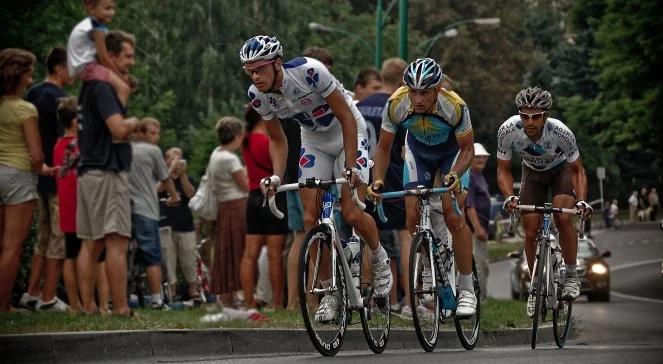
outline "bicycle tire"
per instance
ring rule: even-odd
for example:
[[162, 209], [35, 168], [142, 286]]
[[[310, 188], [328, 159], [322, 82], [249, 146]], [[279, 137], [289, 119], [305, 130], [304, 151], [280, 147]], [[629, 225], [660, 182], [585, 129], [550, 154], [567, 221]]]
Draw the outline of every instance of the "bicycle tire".
[[[564, 348], [570, 330], [572, 325], [572, 312], [573, 302], [569, 302], [562, 300], [563, 281], [558, 283], [556, 294], [558, 303], [558, 307], [554, 309], [552, 313], [553, 319], [553, 332], [556, 344], [558, 348]], [[555, 270], [559, 270], [563, 261], [559, 261], [555, 266]]]
[[[312, 309], [317, 309], [315, 300], [318, 305], [320, 301], [315, 297], [310, 297], [307, 293], [307, 287], [310, 269], [309, 267], [310, 247], [315, 243], [318, 247], [331, 246], [331, 233], [328, 225], [317, 225], [310, 230], [305, 239], [300, 250], [299, 259], [299, 275], [298, 290], [300, 302], [300, 308], [307, 333], [311, 342], [317, 351], [324, 356], [333, 356], [337, 354], [342, 347], [347, 327], [347, 293], [342, 269], [339, 266], [340, 259], [345, 259], [338, 251], [336, 268], [338, 290], [341, 296], [339, 312], [339, 316], [334, 323], [337, 327], [332, 327], [328, 330], [324, 330], [327, 334], [323, 336], [323, 329], [317, 327], [318, 323], [310, 315]], [[313, 306], [309, 307], [310, 302]]]
[[[364, 308], [360, 310], [360, 318], [365, 339], [371, 351], [377, 354], [383, 353], [387, 345], [390, 332], [390, 320], [391, 316], [390, 303], [390, 294], [383, 298], [376, 298], [373, 291], [372, 282], [366, 285], [362, 284], [361, 295], [363, 300]], [[360, 263], [360, 277], [364, 277], [363, 271], [364, 265]], [[361, 253], [364, 252], [365, 243], [362, 241]]]
[[545, 249], [541, 249], [543, 242], [541, 241], [543, 237], [539, 235], [537, 238], [537, 246], [538, 254], [536, 254], [534, 263], [535, 267], [535, 273], [534, 277], [536, 280], [534, 291], [535, 297], [535, 310], [532, 319], [531, 348], [536, 349], [536, 343], [538, 327], [540, 315], [542, 312], [542, 307], [544, 295], [543, 294], [543, 269], [546, 263], [545, 260]]
[[[481, 295], [475, 259], [473, 257], [472, 263], [473, 285], [475, 294], [477, 298], [476, 308], [476, 312], [474, 316], [474, 321], [472, 322], [470, 318], [460, 319], [454, 315], [454, 322], [458, 338], [462, 346], [467, 350], [473, 350], [476, 346], [478, 341], [480, 324], [480, 299]], [[467, 328], [471, 328], [471, 331], [468, 331], [463, 327], [464, 323]], [[456, 290], [458, 296], [459, 289]], [[466, 325], [469, 321], [470, 325]]]
[[[430, 237], [425, 233], [417, 233], [414, 238], [411, 247], [409, 267], [409, 288], [410, 302], [412, 310], [412, 317], [417, 337], [422, 348], [427, 352], [432, 352], [435, 348], [437, 344], [439, 328], [440, 302], [435, 286], [432, 287], [432, 293], [428, 294], [422, 293], [423, 282], [420, 278], [419, 268], [423, 269], [423, 259], [429, 260], [433, 281], [435, 284], [436, 268], [434, 262], [430, 261], [429, 249], [431, 248]], [[426, 307], [426, 300], [433, 303], [432, 312]], [[426, 324], [431, 325], [430, 333], [426, 333], [424, 327]]]

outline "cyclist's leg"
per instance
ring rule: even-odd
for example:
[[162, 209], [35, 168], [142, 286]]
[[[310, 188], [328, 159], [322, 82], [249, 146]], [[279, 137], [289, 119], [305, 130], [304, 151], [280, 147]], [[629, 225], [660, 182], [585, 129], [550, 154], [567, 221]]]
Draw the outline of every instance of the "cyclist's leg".
[[[525, 205], [543, 205], [547, 200], [547, 186], [544, 182], [540, 174], [523, 165], [522, 170], [522, 175], [520, 192], [519, 197], [519, 203]], [[523, 229], [525, 233], [525, 240], [524, 247], [530, 276], [533, 270], [535, 251], [535, 240], [542, 221], [542, 216], [537, 213], [521, 212], [521, 220], [523, 225]]]
[[[560, 243], [565, 264], [576, 265], [577, 245], [577, 234], [572, 215], [566, 214], [555, 214], [554, 219], [560, 235]], [[553, 175], [551, 184], [553, 199], [553, 207], [573, 208], [576, 202], [576, 199], [571, 181], [571, 174], [567, 165]]]

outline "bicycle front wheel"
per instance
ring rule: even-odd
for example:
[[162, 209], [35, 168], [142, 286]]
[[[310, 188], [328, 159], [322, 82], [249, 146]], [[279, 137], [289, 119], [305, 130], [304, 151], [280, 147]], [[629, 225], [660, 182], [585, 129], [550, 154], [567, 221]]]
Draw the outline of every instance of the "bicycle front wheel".
[[544, 274], [544, 266], [547, 264], [546, 259], [546, 252], [543, 248], [543, 244], [541, 236], [537, 242], [538, 255], [536, 254], [534, 263], [535, 267], [535, 274], [532, 280], [534, 289], [532, 293], [535, 295], [535, 308], [532, 320], [531, 348], [535, 350], [539, 320], [542, 318], [543, 305], [545, 305], [545, 300], [544, 283], [545, 279]]
[[[563, 281], [558, 283], [556, 292], [557, 302], [557, 308], [553, 309], [552, 315], [553, 317], [553, 331], [556, 344], [560, 349], [564, 347], [570, 331], [572, 320], [572, 308], [573, 302], [569, 302], [562, 300]], [[555, 268], [557, 272], [562, 263], [558, 261]]]
[[[370, 349], [377, 354], [382, 353], [385, 349], [388, 341], [390, 330], [390, 299], [389, 295], [383, 298], [376, 297], [371, 283], [361, 285], [361, 294], [363, 301], [364, 308], [360, 310], [360, 315], [364, 336]], [[362, 274], [364, 269], [364, 264], [360, 264], [360, 277], [371, 277], [373, 274]], [[362, 240], [362, 253], [364, 250], [365, 244]]]
[[332, 286], [331, 261], [331, 233], [328, 225], [318, 225], [310, 230], [300, 250], [299, 282], [298, 286], [301, 311], [306, 330], [312, 343], [318, 352], [325, 356], [332, 356], [337, 354], [342, 346], [347, 326], [347, 294], [343, 271], [340, 266], [342, 255], [337, 253], [335, 270], [336, 274], [336, 285]]
[[[476, 312], [474, 316], [459, 319], [458, 317], [454, 316], [454, 321], [457, 334], [462, 346], [467, 350], [471, 350], [475, 348], [478, 340], [480, 321], [480, 299], [481, 295], [476, 265], [473, 258], [472, 265], [472, 277], [475, 295], [477, 296]], [[456, 290], [458, 295], [459, 289]]]
[[425, 351], [430, 352], [434, 350], [437, 343], [438, 337], [440, 309], [436, 286], [436, 279], [435, 266], [432, 261], [430, 253], [431, 245], [430, 235], [424, 233], [420, 233], [414, 236], [411, 247], [409, 267], [409, 284], [410, 302], [412, 310], [412, 316], [415, 329], [420, 344]]

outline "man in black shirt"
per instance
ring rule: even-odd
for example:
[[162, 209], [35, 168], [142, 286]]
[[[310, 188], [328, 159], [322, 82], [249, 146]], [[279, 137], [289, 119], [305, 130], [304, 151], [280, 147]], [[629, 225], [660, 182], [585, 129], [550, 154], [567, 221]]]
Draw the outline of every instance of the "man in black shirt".
[[[113, 313], [117, 315], [130, 315], [127, 299], [127, 254], [128, 240], [131, 236], [131, 211], [128, 182], [128, 174], [131, 165], [132, 151], [127, 139], [136, 127], [138, 121], [134, 118], [126, 119], [126, 112], [110, 83], [92, 80], [84, 83], [80, 91], [79, 138], [80, 160], [78, 168], [77, 222], [77, 236], [84, 240], [77, 262], [83, 311], [94, 313], [97, 309], [94, 300], [94, 283], [96, 262], [102, 248], [106, 247], [106, 267], [113, 306]], [[106, 37], [106, 45], [110, 59], [121, 73], [127, 73], [134, 64], [135, 41], [132, 35], [119, 31], [112, 31]]]
[[[58, 205], [55, 181], [53, 176], [39, 176], [37, 189], [39, 194], [39, 203], [38, 238], [34, 249], [30, 275], [27, 292], [23, 294], [19, 303], [23, 307], [52, 311], [67, 311], [67, 305], [56, 297], [56, 290], [65, 256], [65, 247], [64, 236], [59, 226]], [[55, 47], [49, 53], [46, 60], [48, 75], [45, 81], [33, 87], [28, 91], [26, 99], [37, 107], [39, 118], [39, 129], [44, 157], [44, 161], [48, 166], [53, 166], [53, 151], [57, 138], [64, 133], [57, 119], [56, 113], [59, 99], [68, 96], [61, 88], [71, 83], [67, 68], [66, 50], [62, 47]], [[40, 284], [43, 277], [43, 288], [40, 293]]]

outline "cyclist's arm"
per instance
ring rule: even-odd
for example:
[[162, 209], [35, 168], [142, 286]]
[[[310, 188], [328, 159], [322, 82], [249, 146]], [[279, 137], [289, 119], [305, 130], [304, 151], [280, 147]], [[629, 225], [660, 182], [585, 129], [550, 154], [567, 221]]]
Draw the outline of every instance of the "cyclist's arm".
[[514, 195], [513, 186], [513, 178], [511, 170], [511, 160], [508, 160], [497, 158], [497, 176], [498, 186], [504, 197], [508, 197]]
[[587, 180], [585, 170], [580, 158], [577, 158], [575, 161], [569, 164], [571, 169], [572, 175], [572, 182], [577, 199], [583, 201], [586, 199], [587, 185]]
[[283, 181], [288, 151], [288, 143], [278, 118], [275, 117], [266, 121], [266, 127], [269, 137], [269, 148], [270, 158], [272, 162], [273, 170], [273, 174], [277, 176]]
[[344, 151], [345, 153], [345, 168], [354, 168], [356, 164], [356, 156], [358, 148], [357, 141], [357, 122], [345, 99], [345, 98], [337, 88], [328, 95], [325, 99], [327, 102], [334, 115], [339, 121], [342, 127]]
[[391, 149], [393, 142], [395, 138], [395, 134], [391, 132], [384, 129], [381, 129], [379, 138], [373, 158], [374, 165], [372, 174], [373, 178], [373, 181], [380, 180], [384, 180], [385, 175], [387, 167], [390, 162]]
[[460, 149], [460, 153], [458, 157], [451, 170], [456, 173], [459, 177], [463, 175], [469, 168], [472, 162], [474, 155], [474, 144], [473, 131], [471, 130], [463, 136], [457, 136], [457, 141], [459, 145]]

